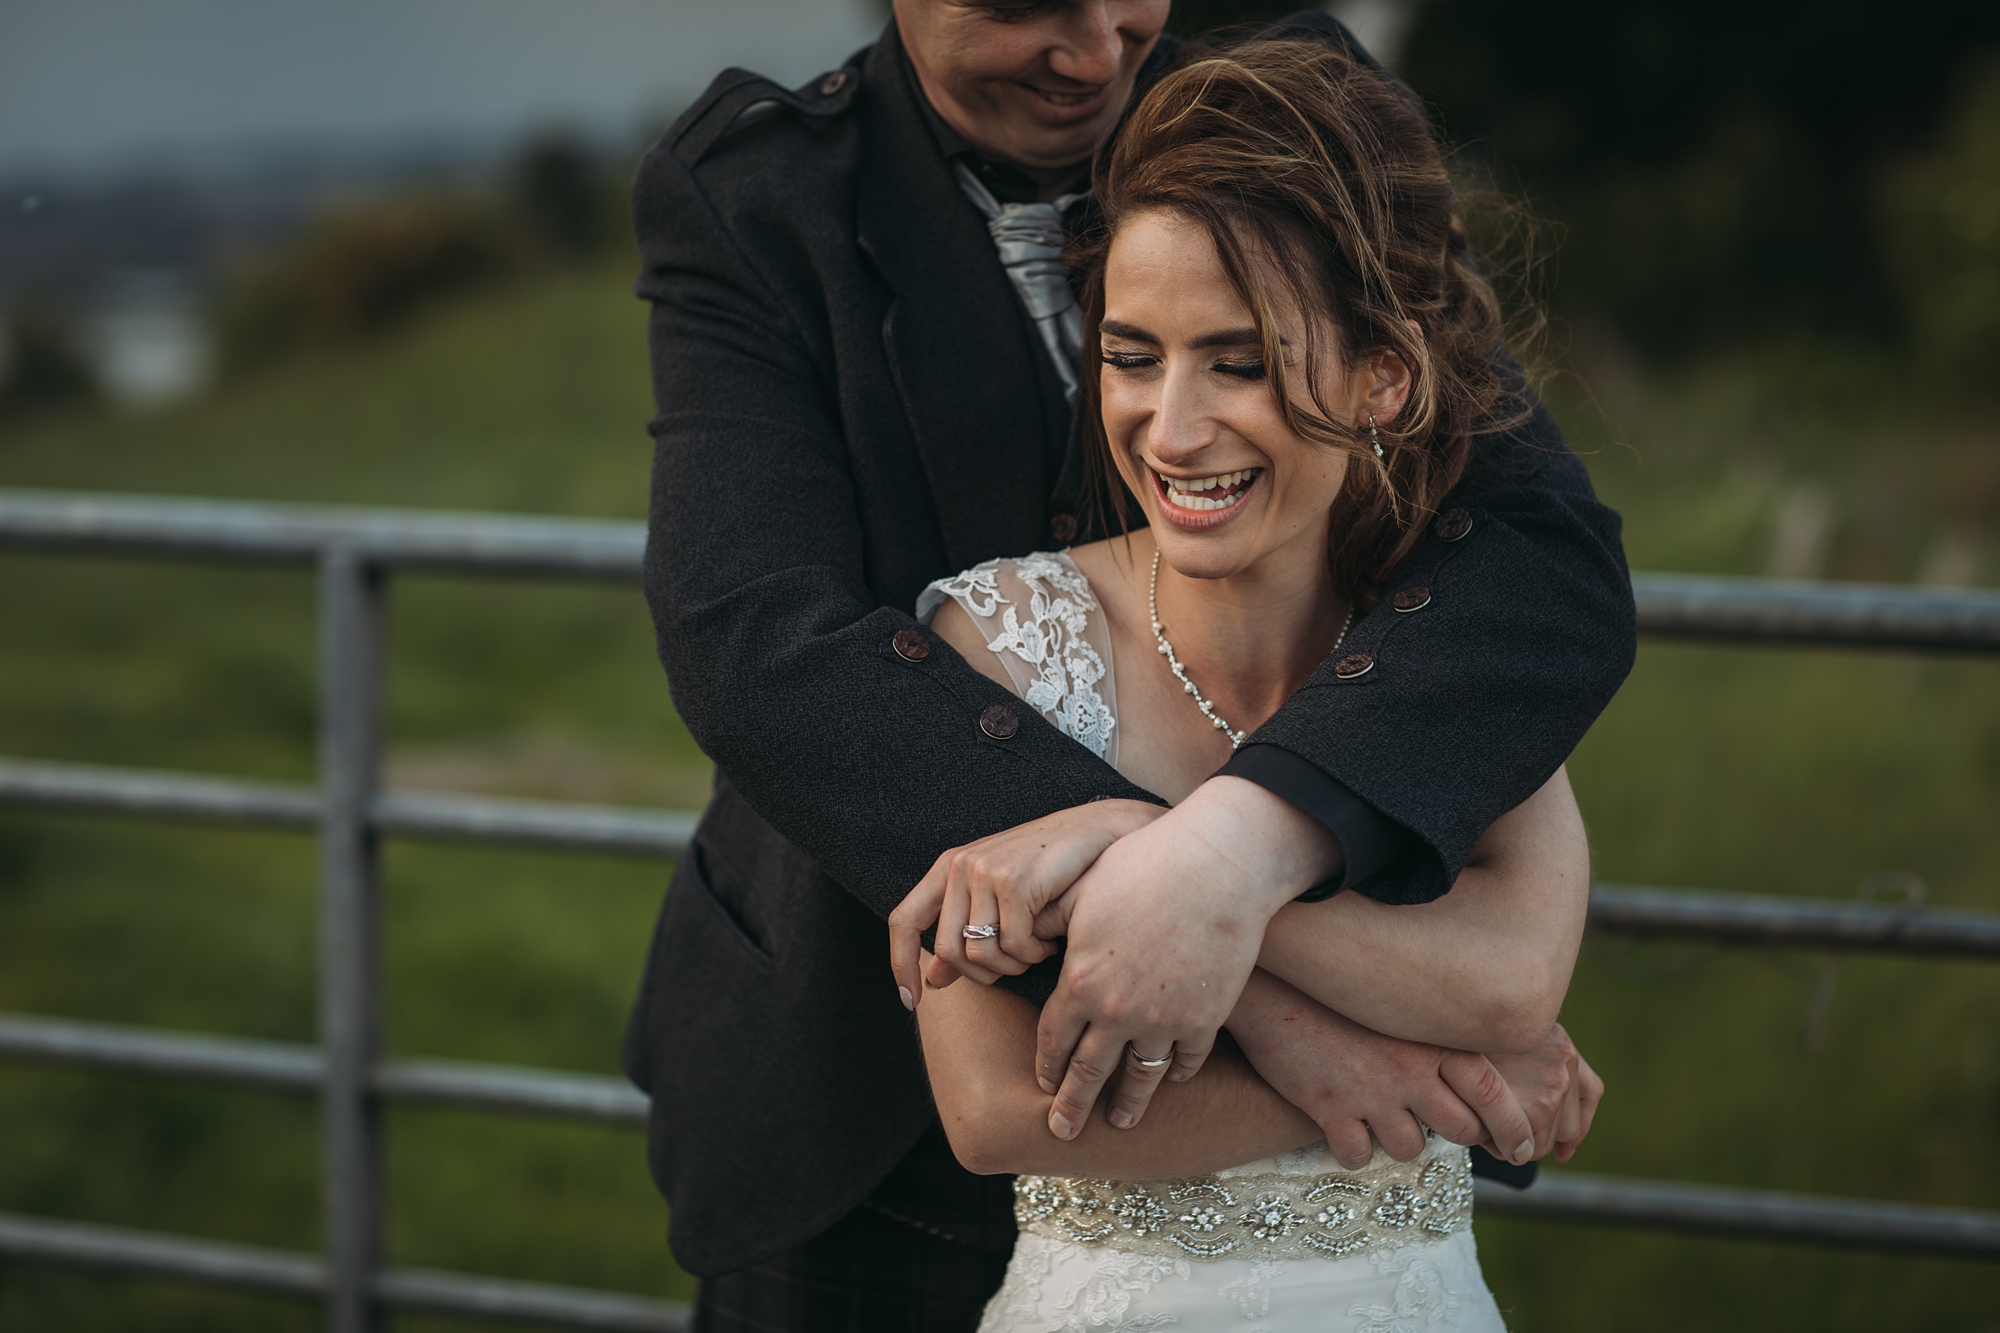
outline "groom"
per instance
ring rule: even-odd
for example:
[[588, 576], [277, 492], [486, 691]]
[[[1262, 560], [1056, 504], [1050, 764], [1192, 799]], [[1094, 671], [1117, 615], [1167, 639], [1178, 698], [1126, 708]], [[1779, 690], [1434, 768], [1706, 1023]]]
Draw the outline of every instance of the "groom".
[[[924, 584], [985, 559], [1088, 540], [1082, 494], [1066, 291], [1050, 280], [1051, 202], [1087, 188], [1089, 157], [1175, 50], [1164, 0], [900, 0], [877, 43], [796, 92], [729, 70], [647, 156], [633, 189], [659, 415], [645, 586], [676, 708], [717, 767], [716, 792], [668, 891], [627, 1040], [627, 1071], [652, 1097], [649, 1163], [671, 1205], [674, 1254], [703, 1281], [698, 1329], [970, 1329], [1013, 1244], [1009, 1181], [971, 1176], [953, 1161], [935, 1119], [912, 1027], [887, 968], [883, 920], [945, 849], [1103, 796], [1152, 800], [916, 626], [909, 612]], [[1182, 908], [1225, 878], [1312, 897], [1352, 888], [1388, 902], [1424, 902], [1448, 890], [1478, 834], [1553, 773], [1624, 678], [1633, 656], [1632, 609], [1617, 525], [1545, 412], [1519, 433], [1483, 446], [1398, 581], [1428, 590], [1420, 614], [1383, 605], [1354, 628], [1340, 672], [1330, 665], [1243, 747], [1096, 895], [1128, 904], [1110, 935], [1069, 942], [1097, 981], [1088, 996], [1056, 986], [1055, 1007], [1122, 1048], [1119, 1014], [1141, 995], [1212, 1035], [1232, 999], [1197, 993], [1165, 960], [1203, 946]], [[1442, 1095], [1434, 1059], [1399, 1042], [1355, 1043], [1338, 1024], [1292, 1015], [1304, 1072], [1274, 1083], [1322, 1121]], [[1284, 30], [1352, 44], [1332, 20], [1307, 14]]]

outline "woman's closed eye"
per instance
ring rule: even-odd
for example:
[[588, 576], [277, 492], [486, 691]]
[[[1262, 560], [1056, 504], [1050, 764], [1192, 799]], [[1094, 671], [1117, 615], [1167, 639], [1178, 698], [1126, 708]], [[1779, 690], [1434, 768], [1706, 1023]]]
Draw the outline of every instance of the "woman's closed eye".
[[[1130, 371], [1150, 370], [1160, 365], [1161, 357], [1154, 353], [1106, 350], [1101, 353], [1101, 362], [1117, 370]], [[1235, 378], [1252, 381], [1262, 381], [1267, 374], [1263, 360], [1218, 360], [1209, 367], [1212, 371]]]

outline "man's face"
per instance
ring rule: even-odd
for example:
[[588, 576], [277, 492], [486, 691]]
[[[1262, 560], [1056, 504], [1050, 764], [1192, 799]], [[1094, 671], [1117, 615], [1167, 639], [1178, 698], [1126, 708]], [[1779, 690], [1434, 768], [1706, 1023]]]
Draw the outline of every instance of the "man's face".
[[984, 4], [961, 0], [894, 0], [899, 33], [931, 105], [956, 132], [985, 154], [1013, 163], [1046, 186], [1064, 183], [1116, 124], [1130, 98], [1136, 74], [1163, 29], [1170, 0], [1002, 0]]

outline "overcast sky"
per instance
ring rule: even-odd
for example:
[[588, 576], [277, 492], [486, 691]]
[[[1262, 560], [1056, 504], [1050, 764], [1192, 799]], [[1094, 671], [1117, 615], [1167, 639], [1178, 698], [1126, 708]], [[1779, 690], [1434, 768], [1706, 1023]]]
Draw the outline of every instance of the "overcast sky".
[[880, 29], [887, 7], [878, 0], [0, 0], [0, 174], [42, 169], [102, 171], [304, 141], [364, 147], [398, 141], [510, 137], [534, 127], [566, 123], [591, 132], [626, 134], [684, 104], [722, 67], [742, 64], [793, 86], [838, 63]]

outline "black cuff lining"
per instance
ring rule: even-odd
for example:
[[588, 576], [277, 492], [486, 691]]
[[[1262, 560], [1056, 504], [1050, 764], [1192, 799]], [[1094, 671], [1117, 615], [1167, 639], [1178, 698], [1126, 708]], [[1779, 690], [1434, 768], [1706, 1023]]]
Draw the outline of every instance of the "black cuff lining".
[[1326, 826], [1341, 843], [1345, 864], [1341, 875], [1301, 893], [1298, 901], [1319, 902], [1346, 888], [1362, 884], [1404, 857], [1417, 841], [1415, 835], [1356, 795], [1351, 789], [1304, 758], [1274, 745], [1254, 744], [1237, 751], [1219, 773], [1252, 781], [1291, 803]]

